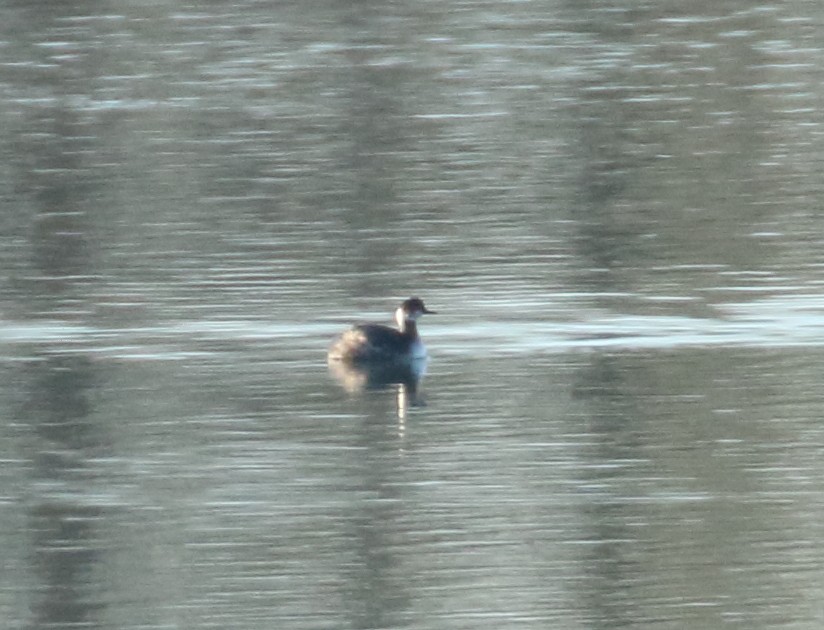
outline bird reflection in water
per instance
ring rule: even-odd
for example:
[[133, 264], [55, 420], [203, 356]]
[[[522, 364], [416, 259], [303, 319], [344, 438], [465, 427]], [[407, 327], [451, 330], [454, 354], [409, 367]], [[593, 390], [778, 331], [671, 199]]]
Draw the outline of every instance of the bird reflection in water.
[[404, 420], [408, 407], [421, 405], [418, 395], [418, 386], [426, 370], [427, 356], [426, 349], [419, 335], [417, 322], [425, 314], [434, 314], [419, 297], [410, 297], [402, 302], [395, 311], [396, 329], [379, 324], [359, 324], [344, 332], [332, 343], [327, 356], [331, 373], [347, 391], [354, 392], [385, 388], [391, 385], [398, 385], [397, 407], [399, 419]]
[[426, 371], [427, 358], [420, 358], [412, 361], [400, 362], [379, 362], [357, 363], [333, 360], [328, 362], [330, 372], [337, 382], [347, 391], [351, 393], [389, 389], [393, 386], [397, 386], [397, 415], [400, 420], [404, 420], [409, 407], [423, 406], [423, 401], [419, 394], [419, 385]]

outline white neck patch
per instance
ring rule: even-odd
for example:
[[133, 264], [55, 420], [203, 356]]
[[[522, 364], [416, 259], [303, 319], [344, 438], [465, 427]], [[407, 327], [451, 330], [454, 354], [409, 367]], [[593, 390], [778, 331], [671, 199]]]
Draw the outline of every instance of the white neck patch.
[[402, 308], [398, 308], [395, 312], [395, 320], [401, 330], [405, 328], [406, 321], [411, 321], [413, 322], [417, 320], [421, 312], [406, 313]]

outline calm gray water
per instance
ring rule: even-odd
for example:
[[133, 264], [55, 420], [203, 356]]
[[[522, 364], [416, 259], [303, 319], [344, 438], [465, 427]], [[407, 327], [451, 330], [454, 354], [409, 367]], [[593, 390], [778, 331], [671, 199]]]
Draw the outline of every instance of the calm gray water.
[[[821, 628], [824, 623], [824, 278], [824, 5], [815, 2], [547, 1], [140, 2], [6, 2], [0, 22], [0, 538], [0, 624], [3, 628], [242, 629], [672, 628]], [[355, 319], [388, 320], [399, 299], [416, 294], [438, 312], [421, 323], [432, 360], [417, 393], [398, 385], [364, 389], [358, 376], [330, 374], [324, 356], [330, 339]]]

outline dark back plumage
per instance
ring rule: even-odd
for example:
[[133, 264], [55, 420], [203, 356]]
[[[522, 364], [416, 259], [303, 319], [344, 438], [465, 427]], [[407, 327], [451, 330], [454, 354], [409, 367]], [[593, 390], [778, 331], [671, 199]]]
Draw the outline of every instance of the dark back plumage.
[[343, 359], [356, 361], [364, 360], [388, 361], [407, 354], [414, 339], [393, 328], [377, 324], [363, 324], [356, 326], [344, 333], [334, 345], [330, 353], [338, 356]]

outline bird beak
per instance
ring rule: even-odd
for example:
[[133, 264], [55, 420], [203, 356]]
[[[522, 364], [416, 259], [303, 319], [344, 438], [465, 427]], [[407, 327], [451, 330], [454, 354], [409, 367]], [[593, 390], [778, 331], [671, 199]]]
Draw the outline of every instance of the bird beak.
[[435, 311], [430, 310], [425, 307], [424, 307], [422, 312], [425, 314], [437, 314], [437, 312]]

